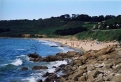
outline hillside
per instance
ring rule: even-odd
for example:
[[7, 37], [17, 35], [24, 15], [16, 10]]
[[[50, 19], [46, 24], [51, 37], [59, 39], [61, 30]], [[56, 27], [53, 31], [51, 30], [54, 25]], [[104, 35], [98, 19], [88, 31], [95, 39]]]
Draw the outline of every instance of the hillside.
[[[102, 41], [107, 40], [116, 40], [120, 41], [121, 32], [120, 27], [121, 29], [121, 17], [120, 15], [116, 17], [111, 15], [107, 15], [104, 17], [103, 15], [99, 16], [94, 16], [92, 17], [88, 15], [82, 14], [80, 15], [72, 14], [72, 16], [71, 16], [67, 14], [57, 17], [53, 17], [44, 19], [40, 19], [36, 20], [35, 19], [31, 20], [24, 19], [18, 20], [1, 20], [0, 23], [0, 37], [70, 37], [74, 35], [76, 38], [81, 39], [88, 39], [92, 38], [93, 39], [97, 39]], [[119, 25], [117, 29], [116, 27], [117, 23]], [[110, 28], [105, 28], [109, 26]], [[114, 25], [111, 27], [110, 26], [110, 25]]]

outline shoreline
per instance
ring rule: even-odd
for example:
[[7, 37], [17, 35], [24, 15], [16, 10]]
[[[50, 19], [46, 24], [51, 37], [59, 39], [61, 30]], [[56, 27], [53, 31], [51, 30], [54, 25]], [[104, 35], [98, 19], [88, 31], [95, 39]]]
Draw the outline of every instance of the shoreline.
[[[45, 78], [44, 81], [42, 79], [38, 79], [35, 81], [40, 82], [61, 82], [82, 82], [80, 81], [89, 82], [96, 82], [101, 81], [99, 82], [109, 81], [120, 82], [121, 72], [120, 68], [121, 66], [121, 45], [117, 42], [101, 42], [94, 40], [96, 41], [86, 40], [72, 40], [68, 39], [52, 38], [28, 38], [26, 39], [40, 40], [50, 41], [62, 44], [62, 48], [64, 46], [68, 46], [72, 48], [77, 49], [75, 48], [82, 50], [81, 47], [83, 47], [85, 52], [86, 53], [75, 52], [75, 51], [64, 53], [57, 53], [57, 54], [53, 56], [49, 55], [46, 57], [41, 57], [36, 55], [35, 53], [31, 55], [27, 55], [30, 57], [29, 61], [37, 62], [41, 62], [46, 61], [46, 62], [57, 61], [67, 59], [71, 59], [71, 61], [64, 65], [62, 62], [60, 66], [54, 66], [54, 65], [51, 67], [55, 69], [55, 71], [51, 73], [49, 72], [47, 72], [41, 76]], [[41, 70], [41, 65], [37, 65], [35, 70]], [[60, 73], [58, 72], [65, 73], [59, 76], [56, 74]], [[27, 67], [26, 67], [27, 69], [29, 68]], [[23, 38], [25, 39], [27, 38]], [[93, 42], [93, 46], [92, 44]], [[98, 42], [100, 43], [97, 43]], [[24, 68], [23, 69], [24, 71]]]
[[[85, 52], [91, 50], [99, 50], [107, 47], [110, 46], [119, 44], [119, 42], [117, 41], [109, 41], [103, 42], [105, 41], [101, 42], [97, 40], [74, 40], [70, 39], [56, 38], [15, 38], [18, 39], [29, 39], [38, 40], [42, 40], [49, 41], [61, 44], [61, 46], [67, 46], [73, 49], [75, 49], [80, 50]], [[13, 38], [11, 37], [0, 37], [1, 38]]]
[[68, 47], [76, 49], [81, 50], [85, 52], [85, 51], [94, 50], [99, 50], [107, 47], [110, 46], [120, 44], [116, 41], [114, 42], [112, 41], [108, 42], [110, 41], [104, 42], [100, 42], [96, 40], [72, 40], [68, 39], [56, 38], [37, 38], [37, 40], [43, 40], [55, 42], [61, 44], [61, 46], [68, 46]]

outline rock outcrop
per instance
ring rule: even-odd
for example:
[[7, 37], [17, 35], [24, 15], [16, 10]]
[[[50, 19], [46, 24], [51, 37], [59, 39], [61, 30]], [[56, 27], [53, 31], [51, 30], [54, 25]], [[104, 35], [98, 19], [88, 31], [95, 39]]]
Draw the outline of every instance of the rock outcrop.
[[[75, 82], [120, 82], [121, 80], [121, 62], [121, 49], [120, 45], [112, 45], [114, 46], [109, 46], [105, 48], [98, 50], [92, 50], [88, 51], [83, 54], [82, 54], [79, 52], [72, 52], [62, 53], [58, 53], [54, 56], [49, 56], [41, 59], [44, 61], [48, 61], [47, 62], [59, 60], [68, 59], [68, 58], [72, 60], [71, 62], [70, 62], [66, 65], [60, 65], [59, 67], [55, 67], [56, 71], [53, 73], [46, 73], [42, 76], [46, 78], [43, 82]], [[62, 74], [64, 75], [57, 76], [56, 74], [60, 72], [64, 73]]]
[[56, 55], [52, 55], [45, 57], [42, 58], [42, 57], [35, 53], [31, 54], [28, 54], [28, 56], [30, 59], [28, 60], [35, 62], [49, 62], [54, 61], [63, 60], [67, 58], [78, 57], [82, 55], [83, 54], [79, 52], [69, 51], [66, 53], [57, 53]]

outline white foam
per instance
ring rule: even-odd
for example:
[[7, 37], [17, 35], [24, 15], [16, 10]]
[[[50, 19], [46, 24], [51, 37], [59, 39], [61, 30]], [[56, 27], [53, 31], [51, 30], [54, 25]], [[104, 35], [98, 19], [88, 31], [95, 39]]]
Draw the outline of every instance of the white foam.
[[17, 58], [27, 56], [25, 55], [19, 55], [21, 56], [16, 56]]
[[61, 50], [62, 50], [63, 53], [67, 53], [69, 51], [75, 51], [72, 49], [61, 47], [56, 47]]
[[53, 73], [55, 70], [55, 68], [50, 68], [47, 70], [49, 73]]
[[52, 46], [57, 46], [57, 44], [53, 42], [45, 41], [46, 42], [41, 44]]
[[23, 81], [28, 82], [37, 82], [36, 79], [32, 76], [25, 79], [22, 79]]
[[15, 49], [18, 50], [26, 50], [24, 49]]
[[50, 69], [46, 70], [50, 73], [53, 73], [55, 70], [56, 69], [51, 67], [56, 66], [57, 67], [63, 64], [67, 64], [67, 61], [65, 60], [61, 61], [59, 61], [51, 62], [49, 66], [48, 64], [48, 68]]
[[58, 49], [63, 50], [65, 49], [62, 47], [57, 47]]
[[16, 59], [15, 61], [10, 64], [17, 66], [22, 65], [22, 63], [23, 63], [21, 59]]
[[43, 42], [44, 43], [49, 42], [45, 40], [39, 40], [39, 42]]
[[62, 64], [67, 64], [67, 61], [65, 60], [61, 61], [56, 61], [56, 65], [55, 63], [54, 66], [60, 66]]

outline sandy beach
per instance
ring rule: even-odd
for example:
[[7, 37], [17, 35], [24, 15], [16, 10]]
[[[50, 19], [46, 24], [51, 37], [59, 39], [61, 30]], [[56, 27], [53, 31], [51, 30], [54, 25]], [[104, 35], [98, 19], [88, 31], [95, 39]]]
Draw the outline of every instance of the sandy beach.
[[114, 45], [119, 43], [117, 41], [113, 41], [109, 42], [110, 41], [106, 42], [100, 42], [96, 40], [74, 40], [68, 39], [54, 38], [45, 38], [42, 40], [46, 40], [60, 43], [61, 44], [64, 46], [68, 46], [74, 48], [75, 48], [86, 51], [93, 50], [99, 50], [108, 46]]

